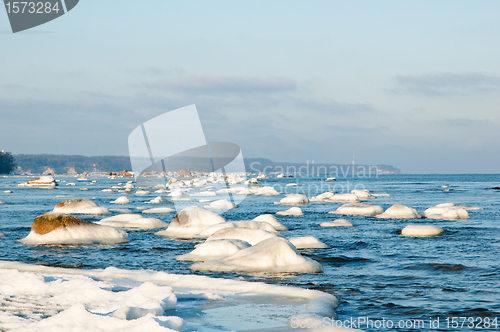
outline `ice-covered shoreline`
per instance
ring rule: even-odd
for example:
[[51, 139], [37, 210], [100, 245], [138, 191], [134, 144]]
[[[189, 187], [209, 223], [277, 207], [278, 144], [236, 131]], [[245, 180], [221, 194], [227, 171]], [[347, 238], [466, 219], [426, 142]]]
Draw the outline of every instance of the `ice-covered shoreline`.
[[[61, 331], [71, 326], [79, 331], [100, 329], [108, 331], [110, 326], [117, 326], [126, 331], [147, 327], [149, 331], [184, 331], [185, 326], [191, 331], [190, 321], [183, 320], [180, 316], [188, 317], [191, 310], [197, 310], [198, 301], [216, 302], [217, 311], [226, 311], [229, 316], [239, 304], [245, 306], [248, 298], [264, 307], [272, 306], [261, 310], [258, 305], [246, 315], [239, 314], [248, 320], [265, 320], [266, 311], [280, 310], [281, 318], [272, 317], [274, 324], [282, 330], [295, 330], [287, 323], [296, 315], [336, 317], [334, 310], [340, 303], [335, 296], [315, 290], [230, 279], [221, 279], [195, 275], [172, 274], [167, 272], [147, 270], [127, 270], [110, 267], [105, 269], [85, 270], [43, 266], [11, 261], [0, 261], [0, 293], [3, 298], [9, 298], [11, 304], [8, 310], [0, 309], [0, 329], [5, 330], [15, 329], [45, 331]], [[177, 301], [183, 301], [182, 309], [175, 309]], [[194, 299], [192, 306], [186, 305], [186, 299]], [[241, 317], [229, 323], [228, 327], [238, 323]], [[215, 322], [203, 321], [203, 326], [215, 324]], [[270, 295], [274, 304], [268, 304]], [[25, 317], [20, 319], [19, 312]]]

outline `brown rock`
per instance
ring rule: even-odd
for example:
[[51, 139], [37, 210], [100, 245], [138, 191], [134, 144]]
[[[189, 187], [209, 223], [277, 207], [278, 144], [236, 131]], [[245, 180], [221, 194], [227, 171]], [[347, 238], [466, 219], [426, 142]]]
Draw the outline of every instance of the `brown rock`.
[[70, 215], [50, 213], [39, 216], [35, 218], [31, 229], [35, 232], [42, 235], [50, 232], [58, 228], [72, 226], [84, 226], [92, 224], [85, 220]]
[[128, 177], [132, 177], [133, 175], [132, 173], [126, 170], [120, 172], [119, 171], [118, 176]]
[[179, 176], [182, 177], [187, 177], [191, 176], [191, 173], [190, 172], [183, 169], [182, 168], [179, 172]]

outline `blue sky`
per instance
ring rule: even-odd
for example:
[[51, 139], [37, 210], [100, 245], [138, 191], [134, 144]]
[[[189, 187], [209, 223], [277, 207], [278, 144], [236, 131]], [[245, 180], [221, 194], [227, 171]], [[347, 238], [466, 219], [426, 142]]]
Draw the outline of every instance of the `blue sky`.
[[244, 157], [264, 157], [277, 161], [350, 163], [354, 152], [358, 163], [395, 165], [405, 173], [500, 173], [500, 26], [498, 1], [426, 1], [412, 2], [390, 1], [150, 1], [142, 2], [82, 0], [72, 11], [58, 19], [25, 32], [12, 34], [5, 11], [0, 11], [0, 148], [16, 153], [40, 153], [102, 155], [128, 155], [127, 137], [135, 127], [156, 116], [179, 107], [196, 103], [208, 140], [233, 142], [241, 145]]

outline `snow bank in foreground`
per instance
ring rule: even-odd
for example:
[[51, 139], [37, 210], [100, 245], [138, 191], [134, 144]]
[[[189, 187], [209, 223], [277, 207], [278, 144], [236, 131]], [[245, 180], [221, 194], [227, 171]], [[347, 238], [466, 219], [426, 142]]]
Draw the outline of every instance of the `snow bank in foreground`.
[[[299, 313], [320, 316], [325, 314], [335, 316], [333, 310], [340, 303], [334, 296], [315, 290], [220, 278], [192, 275], [179, 275], [147, 270], [123, 270], [111, 267], [104, 270], [86, 270], [58, 268], [14, 262], [0, 261], [0, 294], [9, 298], [8, 310], [0, 310], [0, 330], [13, 329], [51, 331], [111, 331], [115, 327], [120, 331], [167, 331], [160, 325], [169, 326], [165, 322], [170, 321], [170, 328], [182, 330], [177, 324], [182, 322], [165, 311], [162, 316], [155, 316], [152, 312], [133, 320], [125, 320], [109, 316], [108, 313], [121, 308], [125, 311], [135, 312], [135, 308], [150, 309], [158, 307], [164, 299], [173, 300], [171, 293], [184, 302], [182, 308], [176, 307], [177, 313], [181, 310], [185, 317], [196, 317], [195, 319], [185, 318], [186, 330], [238, 330], [242, 328], [287, 331], [296, 331], [287, 321]], [[92, 317], [80, 310], [70, 311], [70, 315], [57, 317], [79, 303], [83, 304]], [[212, 317], [209, 307], [205, 313], [204, 303], [227, 317], [221, 321], [220, 315]], [[112, 325], [98, 319], [102, 318], [114, 318]], [[159, 287], [140, 287], [143, 282], [154, 284]], [[72, 326], [65, 325], [65, 321], [73, 322]], [[273, 296], [273, 301], [269, 303], [269, 295]], [[173, 291], [161, 286], [171, 286]], [[240, 313], [235, 317], [231, 317], [234, 312]], [[58, 324], [62, 325], [61, 330], [56, 329]], [[101, 317], [96, 317], [95, 312], [99, 312]], [[226, 298], [231, 301], [219, 301]], [[253, 310], [247, 310], [251, 304]], [[253, 324], [244, 326], [245, 322]], [[56, 316], [56, 320], [48, 320]]]
[[337, 220], [326, 222], [322, 222], [320, 225], [320, 227], [352, 227], [353, 225], [352, 223], [345, 219], [335, 219]]
[[328, 212], [331, 214], [354, 215], [363, 215], [368, 216], [377, 215], [383, 213], [383, 208], [377, 205], [368, 204], [362, 203], [350, 203], [340, 206], [336, 211], [332, 211]]
[[217, 214], [209, 210], [199, 207], [193, 206], [181, 210], [174, 218], [166, 230], [155, 233], [156, 235], [180, 238], [192, 238], [207, 228], [213, 225], [225, 222], [224, 218]]
[[328, 246], [316, 238], [312, 236], [306, 236], [304, 237], [299, 237], [289, 238], [288, 240], [298, 249], [303, 249], [322, 248], [328, 248]]
[[383, 213], [376, 216], [378, 218], [386, 218], [403, 219], [420, 218], [420, 216], [415, 209], [409, 207], [404, 205], [399, 204], [395, 204], [389, 208], [384, 212]]
[[253, 219], [255, 221], [267, 222], [268, 223], [276, 230], [279, 231], [288, 231], [288, 228], [278, 221], [277, 220], [275, 216], [271, 214], [262, 214], [264, 215], [260, 215]]
[[439, 226], [427, 225], [408, 225], [401, 231], [401, 235], [405, 236], [420, 237], [433, 236], [438, 235], [445, 231], [440, 227]]
[[317, 273], [323, 271], [322, 266], [317, 262], [302, 256], [290, 242], [282, 238], [274, 237], [263, 241], [249, 248], [243, 249], [228, 257], [222, 259], [196, 263], [190, 267], [190, 269], [200, 271], [223, 271], [246, 272], [290, 273]]
[[289, 209], [284, 211], [280, 211], [276, 212], [277, 215], [292, 216], [298, 216], [305, 215], [299, 207], [293, 207]]
[[122, 214], [119, 215], [103, 219], [95, 223], [96, 224], [118, 228], [124, 228], [147, 229], [164, 228], [168, 227], [168, 223], [166, 223], [159, 219], [155, 218], [145, 218], [139, 214]]
[[238, 251], [246, 248], [251, 247], [249, 243], [240, 240], [228, 239], [222, 239], [220, 240], [215, 240], [202, 243], [197, 245], [195, 249], [189, 253], [182, 255], [176, 256], [176, 260], [201, 261], [215, 260], [232, 255]]
[[96, 203], [89, 199], [70, 199], [57, 204], [53, 210], [53, 212], [57, 213], [72, 214], [110, 214], [109, 210], [103, 207], [99, 207]]

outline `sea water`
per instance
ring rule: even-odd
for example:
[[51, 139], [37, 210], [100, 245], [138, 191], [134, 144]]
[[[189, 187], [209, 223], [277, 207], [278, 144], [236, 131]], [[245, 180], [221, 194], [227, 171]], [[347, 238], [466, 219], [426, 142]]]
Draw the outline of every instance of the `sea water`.
[[[202, 275], [218, 278], [239, 279], [318, 290], [337, 296], [341, 302], [337, 309], [338, 319], [357, 322], [371, 320], [373, 327], [358, 326], [367, 331], [394, 330], [374, 323], [376, 321], [406, 322], [406, 327], [397, 330], [475, 330], [466, 326], [452, 328], [450, 324], [453, 317], [475, 318], [476, 323], [487, 318], [500, 320], [500, 191], [491, 189], [500, 185], [500, 175], [381, 175], [369, 177], [352, 177], [338, 178], [336, 182], [324, 182], [325, 178], [264, 178], [259, 185], [273, 186], [281, 193], [303, 193], [310, 197], [328, 190], [345, 193], [353, 189], [367, 189], [374, 193], [385, 193], [393, 195], [369, 200], [364, 202], [379, 205], [386, 209], [395, 204], [404, 204], [420, 212], [436, 204], [452, 202], [457, 205], [482, 206], [483, 210], [469, 211], [470, 220], [442, 220], [420, 219], [401, 220], [359, 216], [340, 216], [328, 214], [344, 203], [311, 203], [301, 206], [304, 216], [277, 216], [278, 220], [291, 230], [280, 233], [287, 237], [314, 236], [328, 245], [329, 249], [301, 249], [301, 254], [317, 261], [323, 266], [324, 272], [316, 274], [249, 274], [214, 272], [196, 272], [188, 269], [192, 262], [174, 260], [175, 256], [190, 252], [199, 241], [191, 240], [177, 240], [153, 235], [154, 230], [128, 230], [130, 242], [118, 245], [38, 246], [20, 244], [16, 241], [27, 236], [34, 218], [39, 215], [52, 210], [57, 203], [70, 198], [93, 198], [98, 205], [109, 208], [129, 208], [133, 210], [138, 206], [159, 207], [174, 207], [173, 203], [161, 204], [145, 204], [161, 194], [152, 193], [146, 196], [127, 195], [134, 203], [120, 205], [109, 203], [125, 193], [100, 191], [109, 186], [129, 180], [124, 178], [88, 177], [88, 182], [77, 182], [75, 177], [55, 176], [60, 185], [55, 189], [31, 188], [18, 188], [17, 184], [25, 182], [29, 177], [8, 176], [0, 178], [0, 200], [8, 203], [0, 205], [0, 230], [6, 237], [0, 238], [1, 260], [26, 262], [32, 264], [88, 270], [112, 267], [131, 270], [147, 269], [172, 273]], [[226, 220], [250, 220], [261, 214], [277, 212], [291, 207], [273, 204], [285, 196], [260, 196], [250, 195], [236, 208], [222, 213]], [[439, 236], [420, 238], [403, 237], [399, 233], [407, 224], [430, 224], [442, 227], [446, 231]], [[246, 322], [240, 316], [241, 326], [234, 320], [227, 322], [226, 329], [256, 330], [264, 329], [266, 324]], [[348, 220], [355, 226], [323, 228], [319, 224], [342, 217]], [[169, 222], [176, 213], [146, 215]], [[406, 321], [425, 321], [425, 329], [410, 327]], [[439, 317], [439, 328], [431, 329], [429, 322]], [[97, 221], [104, 217], [82, 215], [88, 221]], [[217, 315], [223, 306], [218, 305], [211, 314]], [[190, 331], [189, 317], [186, 317], [186, 330]], [[75, 182], [77, 186], [64, 186], [69, 182]], [[4, 194], [3, 190], [13, 190], [12, 194]], [[192, 191], [204, 191], [203, 186]], [[286, 187], [291, 182], [299, 185]], [[204, 330], [199, 325], [195, 330]], [[89, 185], [93, 179], [97, 184]], [[82, 186], [90, 190], [81, 191]]]

